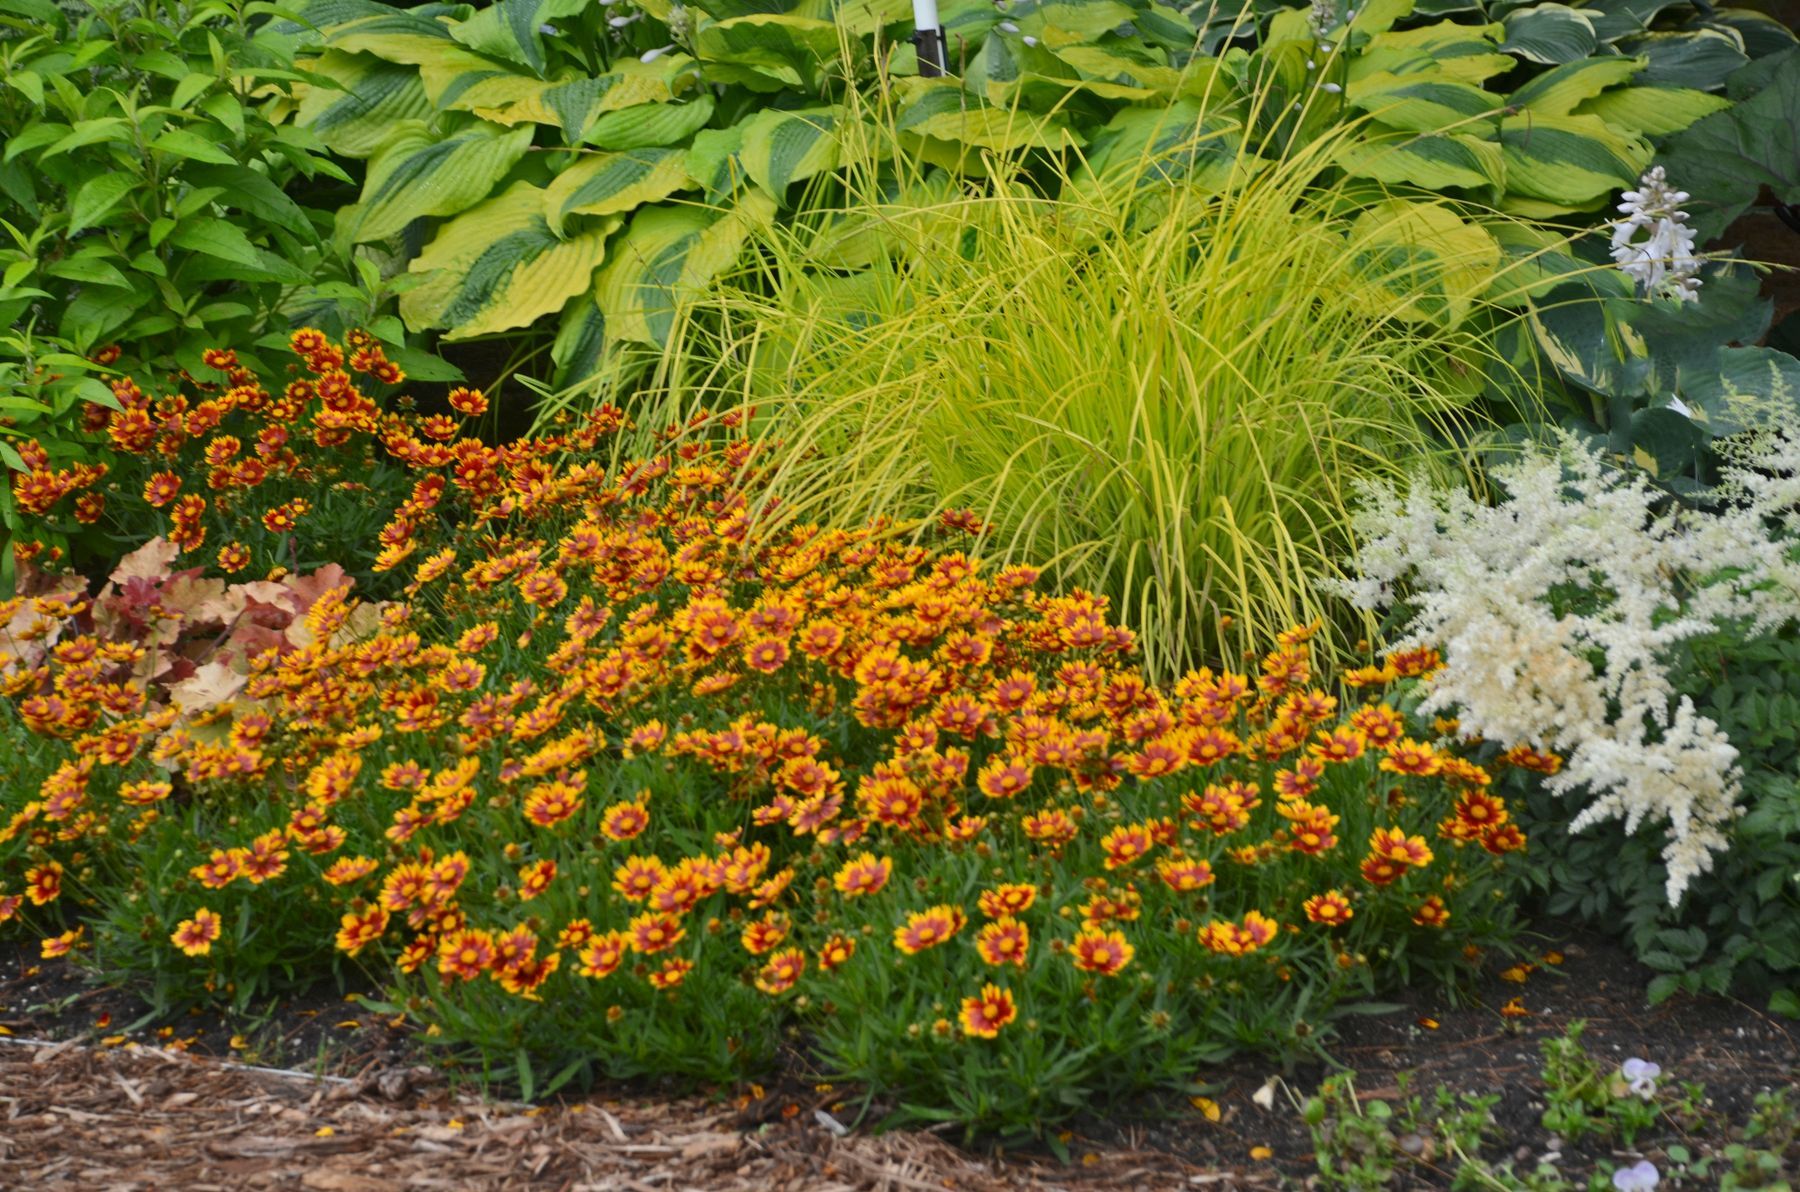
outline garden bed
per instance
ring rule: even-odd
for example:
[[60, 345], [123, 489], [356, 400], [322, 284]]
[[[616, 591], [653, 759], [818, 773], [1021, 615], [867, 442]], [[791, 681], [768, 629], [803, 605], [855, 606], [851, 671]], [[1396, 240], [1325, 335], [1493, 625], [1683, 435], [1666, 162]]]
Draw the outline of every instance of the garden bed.
[[[459, 1187], [602, 1185], [827, 1188], [1275, 1185], [1314, 1173], [1314, 1140], [1294, 1101], [1309, 1095], [1330, 1070], [1313, 1063], [1284, 1074], [1267, 1109], [1255, 1097], [1276, 1072], [1255, 1056], [1203, 1071], [1219, 1118], [1168, 1096], [1105, 1107], [1058, 1137], [1070, 1156], [957, 1149], [928, 1131], [856, 1132], [842, 1139], [816, 1113], [834, 1108], [796, 1067], [769, 1082], [697, 1097], [615, 1086], [539, 1108], [477, 1098], [421, 1064], [407, 1033], [329, 995], [291, 1001], [254, 1025], [203, 1016], [178, 1020], [167, 1038], [153, 1022], [124, 1039], [115, 1032], [147, 1011], [124, 991], [87, 987], [73, 971], [11, 948], [0, 961], [0, 1023], [14, 1035], [1, 1049], [0, 1156], [43, 1181], [133, 1178], [154, 1188], [158, 1174], [184, 1173], [182, 1186], [298, 1186], [355, 1191], [452, 1181]], [[1730, 1144], [1758, 1092], [1792, 1085], [1800, 1073], [1800, 1029], [1736, 999], [1678, 998], [1647, 1009], [1643, 991], [1655, 975], [1604, 937], [1551, 927], [1539, 956], [1561, 957], [1521, 975], [1497, 966], [1460, 1006], [1429, 992], [1412, 995], [1388, 1012], [1344, 1019], [1330, 1053], [1354, 1071], [1357, 1099], [1403, 1101], [1405, 1091], [1500, 1095], [1492, 1114], [1500, 1133], [1482, 1156], [1528, 1169], [1548, 1154], [1569, 1180], [1645, 1155], [1668, 1171], [1672, 1146], [1698, 1157]], [[1670, 1083], [1704, 1083], [1704, 1121], [1680, 1134], [1661, 1127], [1630, 1149], [1592, 1139], [1563, 1143], [1544, 1127], [1540, 1047], [1581, 1020], [1587, 1050], [1612, 1066], [1634, 1055], [1658, 1062]], [[1426, 1163], [1408, 1171], [1408, 1186], [1449, 1184], [1450, 1168]], [[275, 1071], [237, 1062], [247, 1057], [292, 1067]], [[1510, 1018], [1501, 1009], [1516, 998], [1528, 1013]]]

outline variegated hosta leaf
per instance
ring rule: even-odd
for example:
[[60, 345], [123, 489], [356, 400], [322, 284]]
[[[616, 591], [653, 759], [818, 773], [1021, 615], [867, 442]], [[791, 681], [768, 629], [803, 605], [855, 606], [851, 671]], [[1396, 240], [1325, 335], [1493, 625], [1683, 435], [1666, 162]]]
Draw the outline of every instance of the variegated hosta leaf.
[[356, 243], [387, 239], [421, 216], [460, 214], [484, 198], [527, 151], [533, 134], [530, 126], [508, 131], [487, 123], [476, 123], [442, 138], [432, 133], [422, 122], [404, 122], [370, 162], [360, 202], [339, 212], [340, 225]]
[[739, 159], [744, 173], [768, 194], [782, 200], [790, 184], [836, 168], [840, 163], [840, 142], [839, 123], [845, 116], [843, 109], [835, 106], [788, 111], [764, 110], [742, 123], [742, 138]]
[[1567, 115], [1583, 102], [1614, 86], [1627, 82], [1644, 66], [1646, 60], [1627, 57], [1604, 57], [1563, 64], [1532, 79], [1509, 96], [1509, 104], [1543, 116]]
[[1135, 16], [1133, 9], [1115, 0], [1050, 0], [1034, 7], [1016, 20], [1022, 34], [1035, 37], [1048, 49], [1056, 50], [1065, 46], [1092, 43], [1121, 26], [1131, 23]]
[[1501, 258], [1500, 247], [1484, 228], [1465, 222], [1445, 205], [1395, 199], [1376, 205], [1358, 216], [1349, 233], [1351, 248], [1366, 277], [1383, 292], [1382, 306], [1403, 319], [1448, 327], [1460, 324], [1467, 316], [1476, 297], [1488, 287]]
[[1497, 271], [1483, 297], [1504, 306], [1517, 306], [1521, 298], [1541, 299], [1558, 285], [1573, 283], [1598, 296], [1631, 297], [1634, 291], [1633, 282], [1609, 260], [1589, 261], [1575, 254], [1567, 236], [1524, 221], [1498, 221], [1489, 230], [1501, 249], [1506, 263]]
[[1017, 110], [975, 106], [954, 79], [896, 79], [904, 103], [897, 125], [899, 131], [966, 146], [1007, 152], [1030, 148], [1061, 149], [1083, 143], [1084, 139], [1061, 116], [1041, 117]]
[[695, 134], [686, 155], [686, 167], [689, 177], [702, 188], [708, 201], [716, 203], [739, 187], [746, 177], [741, 158], [744, 124], [740, 123], [725, 129], [704, 129]]
[[624, 220], [617, 215], [565, 239], [558, 236], [545, 218], [545, 191], [520, 181], [495, 197], [472, 207], [440, 228], [436, 237], [409, 266], [409, 273], [426, 275], [423, 282], [402, 295], [399, 310], [411, 328], [447, 327], [446, 340], [462, 339], [524, 326], [562, 307], [570, 297], [587, 289], [606, 255], [608, 237]]
[[1620, 39], [1646, 30], [1658, 14], [1667, 9], [1685, 5], [1688, 0], [1585, 0], [1581, 8], [1591, 19], [1597, 36], [1603, 44], [1610, 44]]
[[605, 318], [608, 339], [664, 346], [672, 328], [678, 304], [691, 297], [737, 261], [750, 230], [767, 224], [773, 217], [776, 202], [767, 194], [752, 190], [726, 212], [700, 207], [661, 205], [639, 211], [594, 280], [594, 299]]
[[1080, 71], [1091, 80], [1131, 85], [1139, 89], [1147, 89], [1169, 95], [1173, 95], [1183, 82], [1183, 72], [1166, 64], [1152, 60], [1146, 55], [1129, 52], [1129, 45], [1072, 45], [1056, 51], [1056, 57]]
[[1648, 136], [1664, 136], [1683, 130], [1708, 115], [1732, 107], [1731, 102], [1723, 96], [1686, 88], [1646, 87], [1627, 87], [1609, 91], [1583, 103], [1577, 110], [1581, 114], [1594, 115], [1614, 126], [1631, 129]]
[[1649, 63], [1639, 81], [1646, 85], [1716, 90], [1722, 88], [1727, 77], [1750, 60], [1744, 52], [1742, 36], [1728, 27], [1685, 31], [1652, 32], [1621, 40], [1617, 47], [1624, 52], [1648, 58]]
[[552, 227], [560, 231], [570, 215], [606, 215], [626, 213], [646, 203], [656, 202], [692, 185], [686, 168], [687, 150], [663, 148], [645, 148], [616, 153], [587, 153], [553, 179], [546, 190], [547, 213]]
[[1640, 138], [1614, 128], [1593, 115], [1544, 116], [1525, 114], [1502, 120], [1500, 139], [1506, 165], [1506, 188], [1510, 194], [1555, 204], [1580, 205], [1595, 201], [1636, 180], [1652, 158], [1651, 146]]
[[687, 140], [707, 124], [715, 110], [712, 93], [703, 91], [690, 100], [678, 103], [646, 103], [602, 113], [592, 120], [581, 138], [584, 142], [601, 148], [622, 151], [633, 149], [676, 145]]
[[1716, 435], [1732, 434], [1753, 427], [1792, 426], [1800, 413], [1800, 361], [1782, 351], [1762, 347], [1721, 348], [1715, 369], [1704, 371], [1685, 387], [1690, 404], [1706, 412], [1709, 431]]
[[549, 85], [534, 99], [520, 101], [513, 109], [525, 118], [562, 127], [570, 144], [581, 143], [595, 121], [605, 114], [644, 104], [673, 102], [695, 81], [690, 69], [693, 60], [682, 54], [668, 54], [646, 64], [633, 57], [615, 62], [612, 69], [600, 76], [583, 76]]
[[1499, 96], [1454, 79], [1415, 74], [1400, 75], [1384, 72], [1353, 80], [1344, 92], [1351, 105], [1363, 110], [1387, 126], [1417, 132], [1434, 132], [1449, 129], [1478, 134], [1495, 125], [1504, 102]]
[[1179, 179], [1203, 190], [1218, 192], [1241, 180], [1259, 159], [1242, 151], [1242, 124], [1211, 110], [1197, 100], [1181, 100], [1165, 107], [1126, 107], [1092, 138], [1084, 163], [1071, 182], [1077, 191], [1101, 180], [1136, 175], [1145, 183]]
[[1425, 70], [1475, 86], [1518, 65], [1510, 55], [1498, 52], [1498, 42], [1504, 31], [1502, 24], [1472, 25], [1447, 21], [1402, 31], [1388, 31], [1372, 38], [1366, 51], [1348, 60], [1349, 79], [1353, 81], [1382, 72], [1400, 74]]
[[702, 25], [697, 36], [697, 52], [707, 81], [742, 85], [754, 91], [772, 92], [790, 89], [814, 91], [823, 75], [840, 61], [844, 45], [834, 22], [777, 13], [757, 13]]
[[1541, 3], [1508, 12], [1503, 19], [1505, 35], [1500, 48], [1532, 62], [1548, 65], [1559, 65], [1584, 59], [1593, 52], [1598, 42], [1592, 20], [1586, 13], [1558, 3]]
[[485, 55], [517, 63], [540, 75], [546, 69], [541, 27], [553, 20], [578, 13], [588, 6], [590, 0], [498, 0], [451, 27], [457, 41]]
[[1358, 140], [1345, 144], [1336, 154], [1336, 162], [1352, 175], [1370, 178], [1391, 185], [1412, 185], [1437, 192], [1450, 187], [1476, 189], [1505, 186], [1507, 171], [1500, 144], [1466, 133], [1416, 133], [1386, 129], [1378, 124], [1369, 126]]
[[332, 153], [360, 159], [372, 155], [403, 120], [426, 121], [433, 115], [433, 108], [425, 93], [417, 70], [409, 65], [388, 63], [371, 55], [347, 53], [330, 49], [304, 65], [312, 76], [337, 83], [297, 83], [298, 105], [294, 121], [310, 130]]
[[325, 32], [328, 46], [347, 53], [369, 53], [389, 62], [415, 65], [447, 45], [455, 45], [447, 23], [435, 17], [405, 9], [374, 5], [350, 5], [345, 8], [369, 13], [346, 20], [333, 20], [332, 5], [313, 4], [305, 14]]

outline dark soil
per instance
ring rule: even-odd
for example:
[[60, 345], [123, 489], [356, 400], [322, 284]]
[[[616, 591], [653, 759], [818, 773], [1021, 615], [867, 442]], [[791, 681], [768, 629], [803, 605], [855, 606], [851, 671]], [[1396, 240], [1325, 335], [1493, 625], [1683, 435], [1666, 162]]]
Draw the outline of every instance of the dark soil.
[[[1317, 1171], [1311, 1136], [1297, 1107], [1331, 1072], [1353, 1068], [1358, 1100], [1403, 1101], [1402, 1081], [1429, 1104], [1436, 1085], [1474, 1095], [1495, 1094], [1497, 1131], [1481, 1155], [1529, 1171], [1546, 1155], [1571, 1180], [1648, 1157], [1665, 1172], [1665, 1186], [1710, 1186], [1701, 1182], [1671, 1185], [1669, 1147], [1679, 1145], [1698, 1158], [1731, 1140], [1760, 1092], [1800, 1084], [1800, 1026], [1736, 1000], [1680, 998], [1649, 1008], [1644, 997], [1651, 974], [1608, 939], [1567, 929], [1547, 934], [1523, 983], [1494, 973], [1456, 1004], [1433, 992], [1402, 995], [1394, 1012], [1342, 1019], [1326, 1047], [1337, 1065], [1301, 1064], [1288, 1071], [1253, 1055], [1199, 1073], [1217, 1107], [1217, 1121], [1179, 1097], [1146, 1098], [1129, 1104], [1101, 1105], [1044, 1151], [1016, 1159], [1053, 1170], [1053, 1152], [1066, 1150], [1076, 1167], [1115, 1166], [1118, 1156], [1131, 1155], [1143, 1186], [1306, 1186]], [[364, 1091], [418, 1069], [419, 1054], [400, 1030], [330, 990], [284, 1002], [254, 1022], [191, 1014], [167, 1023], [143, 1021], [148, 1009], [124, 991], [91, 987], [66, 965], [38, 961], [16, 944], [0, 952], [0, 1026], [16, 1038], [81, 1041], [101, 1051], [118, 1051], [129, 1042], [352, 1080]], [[1542, 1041], [1562, 1034], [1577, 1019], [1587, 1023], [1583, 1044], [1608, 1068], [1634, 1055], [1660, 1064], [1668, 1091], [1693, 1081], [1706, 1086], [1700, 1113], [1676, 1126], [1659, 1123], [1628, 1151], [1609, 1141], [1555, 1139], [1543, 1126]], [[817, 1105], [809, 1084], [798, 1076], [690, 1102], [691, 1112], [724, 1107], [727, 1127], [749, 1132], [808, 1127]], [[1446, 1186], [1452, 1173], [1441, 1162], [1404, 1165], [1395, 1187]], [[648, 1091], [613, 1088], [586, 1100], [625, 1097], [644, 1101]], [[1509, 1018], [1500, 1010], [1516, 997], [1526, 1014]], [[1800, 1175], [1800, 1155], [1789, 1155], [1789, 1165]]]

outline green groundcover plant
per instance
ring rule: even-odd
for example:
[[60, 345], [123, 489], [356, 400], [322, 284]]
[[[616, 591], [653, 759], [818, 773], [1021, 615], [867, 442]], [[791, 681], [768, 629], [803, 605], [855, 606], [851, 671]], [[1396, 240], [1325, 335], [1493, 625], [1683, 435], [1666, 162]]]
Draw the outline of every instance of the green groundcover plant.
[[[900, 1113], [1016, 1132], [1044, 1128], [1105, 1093], [1192, 1081], [1196, 1062], [1247, 1046], [1283, 1051], [1315, 1047], [1333, 1017], [1394, 982], [1452, 979], [1511, 929], [1499, 882], [1526, 840], [1511, 821], [1500, 775], [1462, 756], [1407, 708], [1434, 655], [1406, 652], [1355, 676], [1364, 696], [1340, 702], [1315, 671], [1307, 626], [1284, 631], [1250, 674], [1195, 669], [1169, 688], [1148, 684], [1101, 596], [1041, 591], [1034, 568], [990, 565], [958, 548], [974, 519], [949, 517], [944, 545], [912, 546], [863, 531], [799, 525], [762, 544], [746, 539], [762, 455], [729, 414], [671, 430], [666, 451], [607, 468], [597, 454], [624, 422], [616, 409], [505, 449], [428, 431], [424, 419], [366, 408], [350, 439], [373, 437], [418, 480], [383, 532], [382, 569], [406, 577], [402, 602], [360, 603], [340, 571], [239, 583], [207, 574], [191, 544], [149, 542], [98, 596], [47, 572], [5, 607], [9, 717], [55, 747], [23, 753], [47, 768], [0, 793], [0, 906], [5, 918], [167, 1003], [235, 1001], [360, 965], [436, 1040], [535, 1093], [598, 1074], [721, 1078], [759, 1070], [792, 1032], [828, 1079], [860, 1082]], [[350, 352], [303, 332], [302, 373], [278, 394], [246, 381], [229, 400], [299, 444], [343, 425], [326, 394], [360, 390]], [[221, 620], [230, 634], [189, 680], [168, 681]], [[329, 434], [319, 452], [363, 449]], [[226, 432], [202, 431], [201, 458]]]

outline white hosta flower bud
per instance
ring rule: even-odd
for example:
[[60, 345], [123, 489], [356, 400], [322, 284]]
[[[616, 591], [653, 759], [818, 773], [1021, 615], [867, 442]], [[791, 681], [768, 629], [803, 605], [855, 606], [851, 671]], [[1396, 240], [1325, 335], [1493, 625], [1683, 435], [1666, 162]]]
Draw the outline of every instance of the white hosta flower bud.
[[666, 21], [670, 36], [677, 42], [685, 42], [691, 30], [691, 17], [688, 9], [683, 4], [673, 4], [670, 9]]

